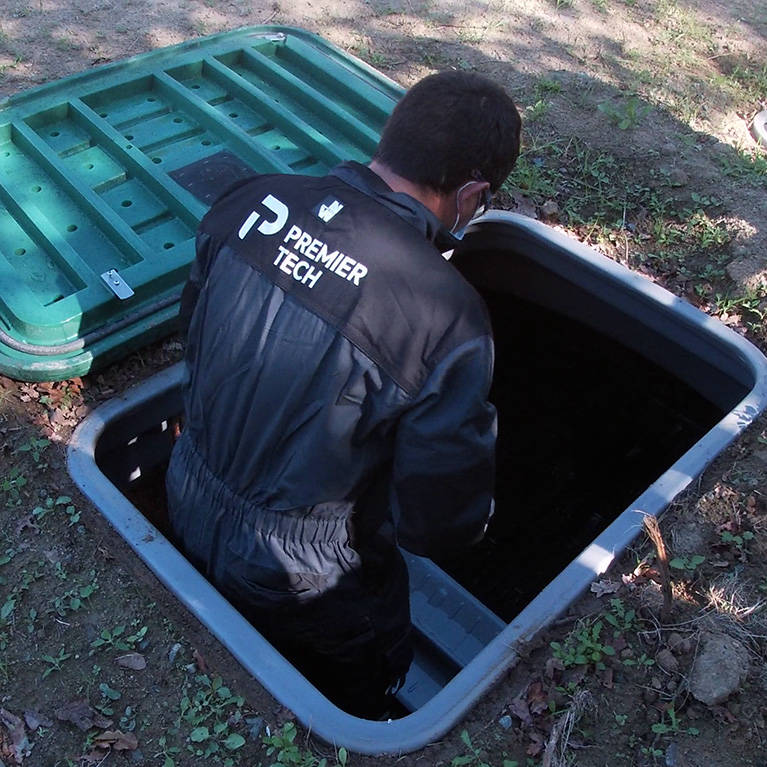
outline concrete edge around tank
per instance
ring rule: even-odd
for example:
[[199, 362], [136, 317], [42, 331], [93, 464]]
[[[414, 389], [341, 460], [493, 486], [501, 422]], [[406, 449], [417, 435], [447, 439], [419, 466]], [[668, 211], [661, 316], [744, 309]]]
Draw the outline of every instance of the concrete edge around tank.
[[102, 474], [95, 463], [95, 447], [102, 432], [111, 421], [181, 383], [183, 367], [181, 362], [98, 407], [77, 427], [68, 447], [68, 470], [79, 487], [157, 576], [271, 694], [296, 714], [297, 718], [323, 740], [362, 754], [397, 754], [413, 751], [443, 736], [477, 701], [482, 694], [517, 660], [516, 644], [527, 641], [577, 599], [640, 532], [643, 514], [657, 515], [708, 466], [711, 461], [750, 424], [767, 405], [767, 361], [756, 348], [733, 331], [666, 291], [582, 244], [531, 219], [508, 213], [489, 213], [481, 220], [520, 226], [567, 248], [569, 258], [588, 268], [582, 271], [593, 282], [595, 272], [631, 291], [641, 291], [656, 308], [675, 315], [738, 351], [738, 357], [753, 375], [754, 384], [749, 393], [592, 542], [577, 558], [553, 579], [525, 609], [430, 701], [407, 717], [389, 722], [371, 722], [342, 712], [297, 672], [193, 567]]

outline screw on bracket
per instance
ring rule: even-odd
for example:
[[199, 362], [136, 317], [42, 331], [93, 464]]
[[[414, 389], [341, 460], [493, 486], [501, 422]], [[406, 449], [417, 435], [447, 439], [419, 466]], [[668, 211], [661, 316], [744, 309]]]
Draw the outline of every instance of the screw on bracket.
[[134, 292], [128, 283], [120, 275], [116, 269], [111, 269], [106, 272], [102, 273], [101, 277], [107, 286], [119, 299], [123, 300], [133, 296]]

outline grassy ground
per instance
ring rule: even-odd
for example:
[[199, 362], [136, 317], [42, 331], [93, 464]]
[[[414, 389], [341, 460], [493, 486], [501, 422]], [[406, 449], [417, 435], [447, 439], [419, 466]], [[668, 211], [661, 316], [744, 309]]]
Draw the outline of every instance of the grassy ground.
[[[0, 377], [0, 759], [6, 764], [270, 765], [371, 764], [520, 765], [764, 765], [765, 744], [767, 600], [767, 422], [764, 417], [665, 515], [661, 531], [671, 551], [672, 613], [663, 616], [654, 547], [640, 538], [591, 593], [524, 650], [519, 665], [443, 741], [401, 758], [366, 759], [314, 742], [157, 583], [70, 482], [64, 464], [64, 446], [74, 424], [98, 403], [180, 358], [180, 342], [172, 338], [84, 380], [27, 386]], [[266, 21], [309, 27], [407, 85], [430, 71], [450, 67], [477, 69], [507, 85], [525, 113], [525, 147], [518, 166], [496, 204], [544, 218], [687, 299], [766, 349], [767, 155], [749, 138], [748, 123], [767, 100], [767, 18], [758, 3], [668, 0], [497, 0], [468, 7], [452, 2], [298, 2], [288, 5], [190, 0], [170, 6], [156, 0], [134, 0], [117, 5], [96, 0], [8, 0], [0, 14], [0, 96], [101, 63], [195, 36]], [[724, 703], [705, 707], [689, 694], [690, 669], [712, 630], [739, 640], [751, 660], [739, 690]]]

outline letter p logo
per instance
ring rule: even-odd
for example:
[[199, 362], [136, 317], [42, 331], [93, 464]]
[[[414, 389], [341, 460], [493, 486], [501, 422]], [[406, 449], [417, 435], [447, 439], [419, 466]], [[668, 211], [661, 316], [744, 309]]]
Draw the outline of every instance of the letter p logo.
[[[269, 193], [262, 201], [262, 205], [275, 215], [273, 220], [263, 220], [256, 230], [263, 235], [273, 235], [279, 232], [287, 222], [289, 214], [289, 209], [285, 204]], [[240, 228], [238, 234], [239, 238], [243, 240], [253, 227], [260, 216], [256, 211], [252, 211], [248, 216]]]

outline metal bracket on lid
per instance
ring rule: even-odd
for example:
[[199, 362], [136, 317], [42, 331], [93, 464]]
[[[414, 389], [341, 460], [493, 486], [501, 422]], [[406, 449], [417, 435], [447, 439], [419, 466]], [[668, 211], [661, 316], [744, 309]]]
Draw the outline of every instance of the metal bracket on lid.
[[280, 32], [275, 33], [257, 34], [248, 35], [253, 39], [265, 40], [269, 42], [280, 43], [285, 42], [287, 38], [287, 34]]
[[102, 273], [101, 277], [108, 287], [119, 299], [123, 300], [133, 296], [134, 292], [125, 280], [121, 277], [116, 269], [111, 269], [106, 272]]

